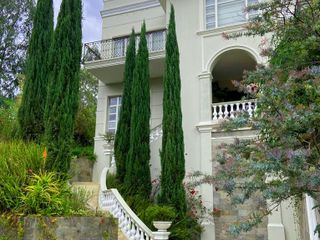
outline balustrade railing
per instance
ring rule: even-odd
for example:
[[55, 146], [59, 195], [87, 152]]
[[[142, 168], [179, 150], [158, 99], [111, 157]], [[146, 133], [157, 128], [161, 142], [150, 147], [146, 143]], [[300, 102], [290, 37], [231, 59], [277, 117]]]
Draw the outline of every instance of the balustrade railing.
[[109, 211], [114, 217], [118, 218], [119, 222], [119, 226], [126, 237], [131, 240], [155, 240], [154, 235], [152, 231], [142, 222], [130, 208], [123, 199], [120, 194], [116, 189], [112, 189], [104, 191], [104, 198], [101, 204], [102, 209]]
[[[118, 58], [125, 57], [129, 39], [129, 37], [124, 37], [120, 38], [117, 38], [98, 41], [93, 42], [85, 43], [83, 47], [83, 62], [89, 62], [101, 60], [110, 60]], [[150, 53], [162, 51], [165, 49], [166, 35], [166, 30], [159, 30], [161, 31], [150, 32], [146, 34], [148, 48]], [[140, 38], [137, 35], [136, 40], [137, 50]]]
[[256, 111], [257, 105], [257, 104], [256, 100], [239, 100], [241, 101], [224, 102], [216, 103], [212, 104], [212, 118], [213, 120], [217, 120], [237, 117], [238, 114], [242, 112], [247, 112], [251, 118], [253, 116], [255, 111]]
[[106, 177], [108, 173], [108, 169], [106, 166], [101, 173], [100, 183], [100, 187], [99, 206], [101, 210], [110, 212], [114, 217], [118, 219], [119, 226], [121, 230], [128, 240], [168, 240], [169, 235], [170, 233], [166, 231], [160, 229], [156, 232], [151, 231], [139, 218], [131, 209], [127, 204], [120, 194], [117, 189], [107, 189], [106, 182]]
[[161, 124], [157, 126], [150, 131], [150, 143], [151, 143], [157, 140], [162, 137], [163, 133], [162, 128], [162, 124]]

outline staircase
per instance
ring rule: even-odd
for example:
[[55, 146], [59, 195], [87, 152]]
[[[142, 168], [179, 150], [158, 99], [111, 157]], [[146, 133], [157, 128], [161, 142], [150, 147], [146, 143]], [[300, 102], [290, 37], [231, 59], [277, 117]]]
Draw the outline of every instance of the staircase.
[[[100, 184], [91, 182], [73, 182], [73, 188], [79, 188], [85, 190], [91, 194], [88, 204], [92, 210], [101, 210], [110, 213], [114, 217], [118, 219], [119, 223], [118, 240], [165, 240], [169, 239], [169, 235], [170, 233], [165, 230], [160, 230], [156, 232], [151, 231], [136, 215], [130, 208], [116, 189], [107, 189], [106, 182], [107, 174], [112, 171], [112, 164], [111, 161], [107, 168], [106, 166], [101, 173]], [[162, 137], [162, 125], [158, 125], [150, 131], [150, 136], [151, 152], [153, 151], [158, 153], [160, 144], [159, 141]], [[104, 154], [112, 158], [113, 151], [107, 148]]]

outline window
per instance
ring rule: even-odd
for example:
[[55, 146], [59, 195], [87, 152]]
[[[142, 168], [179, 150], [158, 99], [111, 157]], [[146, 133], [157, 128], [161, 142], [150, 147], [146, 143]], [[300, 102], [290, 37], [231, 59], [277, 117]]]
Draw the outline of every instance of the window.
[[119, 118], [120, 111], [122, 98], [121, 96], [116, 96], [118, 97], [109, 97], [108, 101], [107, 128], [107, 132], [116, 133], [117, 126]]
[[245, 22], [255, 14], [253, 13], [248, 13], [248, 14], [244, 11], [245, 7], [249, 4], [253, 4], [257, 2], [257, 0], [206, 0], [206, 10], [205, 8], [206, 14], [205, 13], [206, 28], [209, 29], [231, 25], [237, 23]]
[[119, 39], [114, 39], [113, 42], [113, 49], [112, 54], [113, 52], [113, 57], [121, 57], [125, 56], [126, 46], [126, 44], [127, 38], [117, 38]]
[[148, 49], [151, 49], [151, 51], [160, 51], [164, 49], [165, 38], [164, 36], [165, 32], [161, 31], [156, 31], [158, 32], [154, 32], [150, 33], [151, 37], [151, 47]]

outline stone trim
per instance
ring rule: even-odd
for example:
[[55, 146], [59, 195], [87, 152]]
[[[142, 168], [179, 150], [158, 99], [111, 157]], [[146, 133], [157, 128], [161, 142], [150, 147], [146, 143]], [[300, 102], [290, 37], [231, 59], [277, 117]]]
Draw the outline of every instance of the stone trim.
[[160, 6], [160, 2], [157, 0], [148, 0], [143, 2], [127, 5], [123, 6], [106, 10], [100, 11], [101, 17], [109, 17], [121, 14], [137, 11], [143, 10]]

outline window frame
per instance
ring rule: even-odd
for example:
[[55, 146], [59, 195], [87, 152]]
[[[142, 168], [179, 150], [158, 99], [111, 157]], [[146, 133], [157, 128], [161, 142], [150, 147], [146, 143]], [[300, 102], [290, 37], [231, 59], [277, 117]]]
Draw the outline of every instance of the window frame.
[[[106, 125], [105, 132], [107, 133], [111, 133], [115, 134], [117, 130], [120, 114], [122, 103], [122, 96], [120, 95], [116, 95], [112, 96], [108, 96], [107, 102], [106, 113]], [[110, 113], [110, 111], [111, 107], [115, 107], [115, 113]], [[116, 104], [112, 104], [111, 106], [111, 99], [112, 99], [115, 98], [116, 100]], [[110, 115], [115, 115], [115, 120], [110, 120]], [[110, 123], [114, 123], [115, 124], [114, 128], [110, 128]]]
[[[210, 0], [204, 0], [204, 24], [205, 30], [210, 30], [227, 27], [242, 24], [248, 22], [253, 15], [253, 17], [258, 13], [253, 13], [251, 14], [247, 12], [244, 13], [244, 21], [240, 22], [239, 21], [224, 25], [223, 26], [219, 25], [219, 4], [220, 6], [224, 4], [225, 4], [225, 2], [223, 3], [218, 3], [218, 0], [213, 0], [213, 4], [208, 4], [208, 1]], [[244, 2], [244, 7], [247, 7], [248, 5], [248, 0], [242, 0], [243, 4]], [[214, 21], [210, 22], [206, 21], [208, 20], [208, 16], [213, 17], [214, 17]], [[208, 14], [208, 8], [210, 8], [211, 6], [214, 10]], [[226, 2], [226, 3], [235, 2], [238, 0], [230, 0]], [[256, 1], [259, 2], [259, 0]]]

